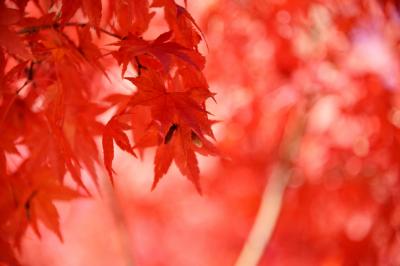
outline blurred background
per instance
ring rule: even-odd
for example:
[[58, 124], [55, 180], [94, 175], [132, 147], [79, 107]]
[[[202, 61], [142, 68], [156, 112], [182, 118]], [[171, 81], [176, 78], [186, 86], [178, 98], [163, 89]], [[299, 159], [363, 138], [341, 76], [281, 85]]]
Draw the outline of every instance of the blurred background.
[[400, 186], [399, 182], [400, 150], [399, 46], [400, 36], [400, 5], [398, 0], [205, 0], [188, 2], [188, 8], [204, 33], [207, 44], [203, 43], [202, 50], [207, 59], [206, 75], [211, 91], [216, 93], [216, 102], [208, 101], [208, 108], [216, 122], [213, 127], [221, 153], [220, 157], [199, 157], [203, 196], [199, 195], [192, 184], [173, 166], [154, 191], [150, 191], [153, 175], [154, 149], [146, 150], [141, 161], [117, 151], [114, 166], [117, 173], [113, 189], [106, 174], [100, 171], [100, 191], [93, 188], [94, 198], [58, 204], [64, 243], [43, 227], [41, 240], [29, 229], [21, 253], [23, 265], [92, 265], [187, 266], [318, 265], [329, 266], [352, 265], [400, 265]]

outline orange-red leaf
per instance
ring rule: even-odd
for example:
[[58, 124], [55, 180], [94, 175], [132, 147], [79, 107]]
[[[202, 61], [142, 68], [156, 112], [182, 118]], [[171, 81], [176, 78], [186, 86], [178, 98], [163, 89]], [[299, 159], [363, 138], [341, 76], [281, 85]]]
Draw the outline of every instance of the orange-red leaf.
[[129, 141], [128, 137], [124, 131], [130, 129], [128, 125], [118, 120], [118, 116], [114, 116], [107, 124], [104, 129], [103, 138], [102, 140], [104, 156], [104, 162], [112, 182], [113, 182], [113, 174], [112, 163], [114, 156], [114, 150], [113, 141], [123, 150], [135, 156], [136, 156]]

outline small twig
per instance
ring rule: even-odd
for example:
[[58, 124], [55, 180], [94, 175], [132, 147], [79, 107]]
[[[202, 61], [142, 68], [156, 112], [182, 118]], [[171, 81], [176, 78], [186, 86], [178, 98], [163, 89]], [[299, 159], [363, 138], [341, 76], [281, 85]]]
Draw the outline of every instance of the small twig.
[[27, 79], [21, 87], [16, 90], [15, 95], [15, 96], [19, 95], [20, 91], [26, 87], [29, 83], [30, 82], [32, 81], [29, 79]]
[[97, 26], [86, 23], [70, 22], [68, 22], [63, 24], [57, 23], [49, 24], [37, 26], [29, 27], [24, 28], [17, 32], [20, 34], [28, 34], [37, 32], [41, 30], [52, 29], [58, 29], [60, 28], [73, 26], [78, 27], [83, 27], [88, 26], [103, 33], [118, 39], [123, 39], [124, 37], [118, 34], [109, 31]]
[[11, 107], [15, 101], [21, 90], [25, 88], [31, 81], [32, 80], [27, 79], [21, 87], [17, 89], [15, 93], [12, 97], [12, 98], [7, 105], [3, 114], [0, 121], [0, 129], [2, 128], [8, 114], [11, 108]]

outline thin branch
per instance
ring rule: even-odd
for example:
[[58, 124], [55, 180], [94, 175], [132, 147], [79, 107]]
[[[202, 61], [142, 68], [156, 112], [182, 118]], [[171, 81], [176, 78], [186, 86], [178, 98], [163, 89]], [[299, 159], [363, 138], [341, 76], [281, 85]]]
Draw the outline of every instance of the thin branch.
[[100, 27], [86, 23], [70, 22], [69, 22], [62, 24], [58, 23], [48, 24], [38, 26], [28, 27], [24, 28], [17, 32], [20, 34], [28, 34], [37, 32], [41, 30], [52, 29], [57, 29], [65, 27], [72, 27], [70, 26], [79, 27], [83, 27], [88, 26], [96, 30], [113, 37], [122, 40], [124, 37], [118, 34], [109, 31]]
[[300, 143], [304, 133], [306, 122], [306, 117], [307, 113], [305, 108], [299, 108], [302, 110], [297, 110], [293, 116], [289, 120], [285, 129], [284, 137], [281, 144], [279, 158], [272, 170], [264, 190], [259, 208], [253, 225], [246, 241], [234, 266], [254, 266], [258, 265], [266, 247], [270, 240], [276, 226], [282, 206], [282, 201], [288, 183], [292, 175], [292, 162], [297, 155]]

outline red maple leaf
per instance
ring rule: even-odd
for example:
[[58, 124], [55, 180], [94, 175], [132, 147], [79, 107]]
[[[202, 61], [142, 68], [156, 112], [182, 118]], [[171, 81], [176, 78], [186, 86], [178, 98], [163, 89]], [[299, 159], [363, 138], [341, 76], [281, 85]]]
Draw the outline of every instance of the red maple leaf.
[[[213, 155], [217, 154], [216, 149], [206, 136], [214, 138], [211, 128], [212, 122], [208, 118], [208, 114], [204, 107], [204, 101], [213, 95], [206, 89], [202, 87], [182, 88], [177, 80], [182, 80], [177, 78], [171, 81], [165, 86], [161, 74], [153, 71], [148, 70], [143, 72], [139, 77], [133, 78], [128, 78], [139, 90], [130, 98], [126, 106], [130, 108], [129, 114], [136, 115], [139, 109], [142, 115], [147, 115], [142, 127], [132, 128], [136, 139], [135, 148], [144, 148], [150, 146], [158, 145], [155, 158], [155, 177], [153, 185], [153, 190], [159, 180], [168, 170], [173, 160], [175, 161], [182, 174], [188, 177], [195, 185], [198, 191], [201, 192], [199, 181], [199, 171], [195, 151], [202, 153], [204, 155], [212, 154]], [[103, 139], [104, 146], [110, 148], [110, 138]], [[107, 164], [109, 165], [110, 160], [107, 158]], [[111, 176], [111, 167], [109, 172]], [[139, 131], [137, 134], [135, 130]]]

